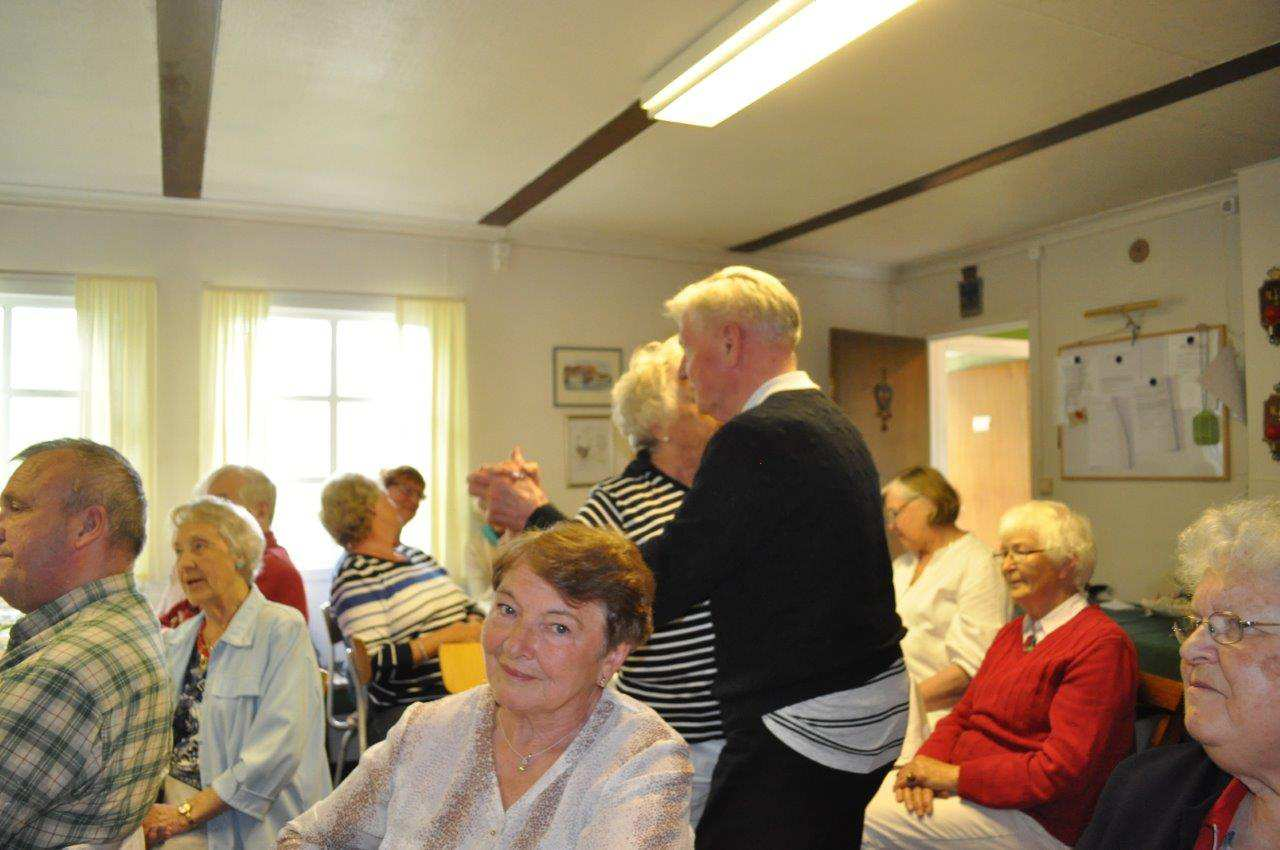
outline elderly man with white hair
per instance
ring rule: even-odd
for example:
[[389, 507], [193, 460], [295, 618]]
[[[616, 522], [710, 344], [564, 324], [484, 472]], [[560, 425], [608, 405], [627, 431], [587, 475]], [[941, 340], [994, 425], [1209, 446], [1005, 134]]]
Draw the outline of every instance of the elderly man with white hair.
[[1082, 590], [1095, 568], [1096, 552], [1089, 520], [1057, 502], [1032, 501], [1011, 509], [1000, 519], [998, 560], [1013, 601], [1026, 613], [999, 631], [960, 702], [940, 722], [913, 759], [885, 781], [867, 809], [862, 848], [985, 848], [1015, 850], [1056, 850], [1073, 845], [1083, 832], [1107, 777], [1132, 746], [1137, 670], [1136, 651], [1126, 634], [1097, 607], [1088, 604]]
[[[700, 410], [724, 423], [710, 440], [684, 502], [662, 535], [642, 543], [640, 551], [657, 578], [654, 622], [665, 623], [709, 598], [714, 616], [717, 671], [712, 692], [721, 703], [726, 737], [696, 836], [699, 848], [846, 847], [859, 836], [863, 809], [900, 750], [907, 712], [907, 679], [899, 645], [904, 630], [894, 609], [892, 578], [875, 466], [860, 434], [843, 413], [796, 364], [802, 317], [795, 297], [772, 275], [745, 267], [730, 267], [688, 286], [665, 304], [668, 314], [678, 322], [684, 366]], [[504, 527], [545, 524], [559, 514], [542, 497], [527, 501], [530, 480], [520, 478], [490, 501], [491, 519]]]
[[158, 625], [133, 581], [132, 566], [145, 541], [146, 504], [140, 478], [129, 462], [114, 449], [88, 440], [67, 438], [36, 444], [18, 454], [21, 463], [0, 494], [0, 597], [25, 615], [12, 626], [8, 647], [0, 660], [0, 848], [49, 848], [85, 845], [115, 848], [136, 829], [160, 787], [168, 757], [173, 704]]
[[[265, 539], [265, 547], [253, 583], [267, 600], [292, 607], [301, 613], [305, 622], [309, 620], [308, 608], [303, 580], [285, 548], [279, 544], [271, 528], [275, 511], [277, 491], [273, 482], [262, 471], [250, 466], [227, 464], [210, 473], [196, 489], [197, 495], [209, 495], [223, 498], [245, 509], [253, 516]], [[186, 598], [176, 599], [181, 593], [176, 578], [165, 603], [174, 602], [160, 618], [163, 626], [173, 628], [196, 615], [198, 611]]]
[[1181, 676], [1186, 688], [1186, 728], [1193, 742], [1144, 751], [1120, 764], [1105, 788], [1095, 816], [1078, 846], [1087, 850], [1208, 850], [1280, 847], [1280, 652], [1280, 499], [1269, 498], [1238, 501], [1208, 510], [1179, 536], [1180, 576], [1188, 589], [1195, 588], [1191, 615], [1175, 623], [1175, 634], [1181, 642]]

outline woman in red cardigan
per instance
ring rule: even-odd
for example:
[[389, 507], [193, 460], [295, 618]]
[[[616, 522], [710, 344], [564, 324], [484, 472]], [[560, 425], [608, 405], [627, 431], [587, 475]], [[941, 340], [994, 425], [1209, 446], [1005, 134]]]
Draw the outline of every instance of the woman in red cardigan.
[[1131, 749], [1137, 674], [1136, 651], [1126, 634], [1095, 606], [1088, 605], [1082, 590], [1092, 573], [1096, 556], [1089, 520], [1057, 502], [1033, 501], [1014, 508], [1002, 517], [999, 528], [1000, 548], [996, 554], [1013, 601], [1026, 613], [1001, 629], [960, 701], [938, 725], [912, 761], [887, 778], [866, 810], [862, 847], [869, 848], [1062, 848], [1077, 841], [1113, 768]]

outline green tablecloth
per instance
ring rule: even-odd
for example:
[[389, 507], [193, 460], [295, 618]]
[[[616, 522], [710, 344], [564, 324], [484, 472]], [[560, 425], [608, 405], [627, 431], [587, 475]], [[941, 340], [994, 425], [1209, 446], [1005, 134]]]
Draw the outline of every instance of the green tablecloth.
[[1173, 619], [1155, 614], [1147, 614], [1143, 609], [1111, 610], [1103, 608], [1103, 611], [1125, 630], [1135, 644], [1140, 671], [1180, 681], [1179, 645], [1172, 633]]

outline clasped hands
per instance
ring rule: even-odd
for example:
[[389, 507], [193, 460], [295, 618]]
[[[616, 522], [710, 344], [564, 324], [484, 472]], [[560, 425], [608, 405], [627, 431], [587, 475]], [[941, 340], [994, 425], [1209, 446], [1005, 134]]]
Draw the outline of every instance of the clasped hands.
[[152, 805], [142, 822], [145, 843], [148, 848], [162, 844], [167, 840], [190, 830], [193, 825], [191, 820], [178, 813], [176, 805], [157, 803]]
[[509, 530], [518, 532], [523, 530], [531, 514], [550, 501], [540, 486], [540, 469], [537, 463], [525, 460], [519, 446], [515, 446], [509, 459], [499, 463], [482, 465], [468, 476], [468, 492], [478, 498], [487, 522], [500, 532]]
[[957, 793], [960, 767], [930, 757], [918, 755], [898, 770], [894, 784], [895, 801], [903, 804], [909, 812], [920, 817], [932, 814], [934, 797], [945, 798]]

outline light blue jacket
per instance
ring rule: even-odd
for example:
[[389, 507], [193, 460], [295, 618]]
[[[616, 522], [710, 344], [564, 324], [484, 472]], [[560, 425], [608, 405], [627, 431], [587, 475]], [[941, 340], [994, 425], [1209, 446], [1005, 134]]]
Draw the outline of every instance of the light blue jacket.
[[[210, 787], [232, 808], [206, 824], [209, 850], [236, 850], [274, 847], [277, 832], [288, 822], [331, 792], [331, 782], [325, 753], [323, 705], [320, 676], [306, 626], [298, 611], [269, 601], [254, 587], [211, 652], [200, 717], [199, 764], [202, 787]], [[167, 666], [176, 690], [180, 690], [203, 617], [203, 613], [164, 634]]]

